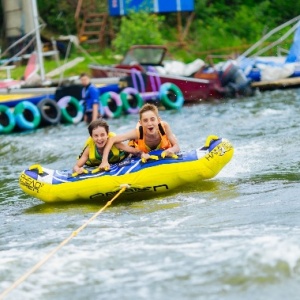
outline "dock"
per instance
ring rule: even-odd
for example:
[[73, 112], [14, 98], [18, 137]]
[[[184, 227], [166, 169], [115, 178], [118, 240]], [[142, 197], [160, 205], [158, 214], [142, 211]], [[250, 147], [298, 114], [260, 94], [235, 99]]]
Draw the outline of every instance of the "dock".
[[262, 91], [269, 90], [282, 89], [291, 88], [295, 88], [300, 87], [300, 77], [290, 77], [292, 78], [277, 79], [279, 80], [269, 81], [264, 81], [252, 82], [252, 87], [257, 88]]

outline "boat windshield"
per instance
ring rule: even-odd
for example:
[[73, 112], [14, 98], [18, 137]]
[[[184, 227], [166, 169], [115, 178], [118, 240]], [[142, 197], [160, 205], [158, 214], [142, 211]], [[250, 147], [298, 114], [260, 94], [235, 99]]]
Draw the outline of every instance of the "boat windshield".
[[165, 55], [166, 50], [164, 47], [158, 48], [150, 48], [143, 47], [139, 48], [131, 48], [127, 53], [124, 58], [122, 62], [122, 65], [132, 65], [136, 64], [145, 65], [161, 65], [164, 57]]

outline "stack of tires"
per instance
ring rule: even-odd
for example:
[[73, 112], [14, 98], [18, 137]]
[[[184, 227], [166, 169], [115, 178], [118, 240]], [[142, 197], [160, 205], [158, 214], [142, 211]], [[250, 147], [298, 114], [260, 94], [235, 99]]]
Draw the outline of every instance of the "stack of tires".
[[67, 96], [61, 99], [57, 103], [54, 99], [48, 98], [44, 98], [36, 104], [26, 100], [18, 103], [13, 109], [5, 105], [0, 105], [0, 133], [9, 133], [15, 130], [28, 130], [35, 129], [42, 126], [55, 125], [59, 124], [61, 122], [74, 124], [80, 122], [83, 117], [83, 107], [76, 98]]
[[[129, 114], [138, 114], [140, 109], [145, 102], [143, 95], [143, 93], [139, 93], [136, 89], [131, 87], [126, 87], [128, 88], [123, 89], [120, 94], [113, 92], [105, 92], [100, 98], [100, 103], [102, 107], [102, 115], [109, 118], [115, 118], [120, 117], [122, 113]], [[180, 109], [184, 103], [184, 99], [183, 94], [179, 88], [175, 84], [171, 83], [165, 83], [160, 86], [159, 91], [156, 96], [158, 101], [160, 101], [164, 105], [166, 109]]]
[[31, 102], [26, 100], [18, 103], [13, 109], [5, 105], [0, 105], [0, 133], [9, 133], [16, 129], [23, 130], [28, 130], [37, 128], [41, 125], [54, 125], [59, 123], [61, 116], [61, 112], [55, 100], [46, 98], [38, 102], [37, 105]]
[[[75, 96], [63, 96], [57, 101], [51, 98], [45, 98], [41, 100], [36, 104], [26, 100], [18, 103], [13, 109], [5, 105], [0, 105], [0, 133], [9, 133], [15, 130], [26, 130], [35, 129], [41, 126], [54, 125], [59, 123], [76, 124], [82, 121], [84, 112], [82, 103]], [[143, 94], [128, 86], [119, 93], [112, 91], [105, 91], [100, 97], [99, 102], [101, 115], [106, 118], [117, 118], [124, 114], [138, 114], [140, 109], [146, 101], [143, 97]], [[164, 105], [166, 109], [180, 109], [184, 102], [182, 91], [174, 84], [170, 83], [165, 83], [160, 86], [157, 98]]]

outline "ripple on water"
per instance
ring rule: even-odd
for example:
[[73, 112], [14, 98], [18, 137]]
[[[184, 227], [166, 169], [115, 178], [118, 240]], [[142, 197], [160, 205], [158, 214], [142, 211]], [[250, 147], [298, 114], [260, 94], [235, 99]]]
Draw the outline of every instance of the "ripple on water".
[[[150, 200], [120, 202], [106, 210], [52, 257], [49, 261], [11, 293], [7, 299], [96, 299], [145, 299], [162, 300], [167, 299], [234, 300], [297, 299], [299, 294], [300, 265], [299, 183], [299, 131], [299, 93], [293, 90], [262, 93], [247, 99], [233, 99], [189, 106], [175, 112], [160, 111], [162, 118], [170, 123], [183, 150], [202, 146], [208, 134], [215, 134], [229, 139], [235, 147], [234, 159], [214, 178], [206, 182], [196, 183]], [[59, 126], [40, 129], [34, 132], [1, 136], [0, 153], [0, 219], [0, 290], [2, 291], [86, 222], [100, 207], [96, 204], [47, 205], [24, 194], [18, 187], [18, 176], [23, 169], [35, 163], [63, 169], [73, 166], [88, 134], [86, 126], [82, 123], [75, 126]], [[135, 126], [138, 116], [130, 115], [123, 118], [108, 120], [112, 131], [119, 133], [127, 131]]]

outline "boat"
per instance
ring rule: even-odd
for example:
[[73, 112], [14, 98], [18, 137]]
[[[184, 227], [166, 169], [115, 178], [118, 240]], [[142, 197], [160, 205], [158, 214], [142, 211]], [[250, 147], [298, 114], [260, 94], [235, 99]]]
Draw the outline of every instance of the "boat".
[[[228, 63], [235, 64], [251, 82], [251, 86], [260, 90], [269, 90], [299, 87], [300, 85], [300, 15], [275, 28], [270, 31], [243, 53], [233, 60], [222, 62], [216, 65], [215, 68], [219, 68]], [[294, 33], [293, 41], [288, 51], [280, 46], [286, 45], [286, 39]], [[278, 55], [265, 55], [265, 53], [270, 53]]]
[[97, 168], [86, 169], [85, 173], [79, 175], [70, 170], [59, 170], [51, 169], [35, 164], [24, 170], [19, 177], [19, 183], [20, 187], [25, 193], [42, 201], [48, 203], [64, 203], [85, 201], [92, 202], [104, 201], [110, 199], [115, 195], [126, 185], [126, 189], [120, 198], [128, 198], [132, 200], [144, 198], [152, 198], [164, 193], [172, 192], [177, 188], [181, 188], [193, 183], [201, 184], [202, 181], [210, 179], [216, 176], [226, 165], [232, 158], [234, 151], [232, 144], [226, 139], [212, 135], [207, 137], [204, 147], [179, 153], [173, 157], [164, 157], [162, 150], [158, 150], [150, 152], [151, 157], [148, 161], [144, 162], [138, 157], [130, 156], [124, 160], [117, 164], [111, 165], [110, 171], [101, 171]]
[[237, 95], [243, 95], [248, 96], [253, 94], [249, 81], [239, 71], [234, 65], [227, 65], [225, 69], [218, 71], [206, 67], [204, 61], [198, 59], [188, 64], [172, 60], [167, 60], [168, 50], [166, 46], [158, 45], [135, 45], [130, 47], [123, 59], [119, 64], [109, 66], [94, 64], [88, 66], [93, 77], [98, 78], [108, 77], [119, 78], [119, 86], [122, 88], [134, 88], [140, 93], [145, 100], [158, 95], [161, 85], [168, 83], [174, 85], [179, 88], [183, 95], [185, 103], [195, 102], [199, 102], [203, 100], [220, 99]]

